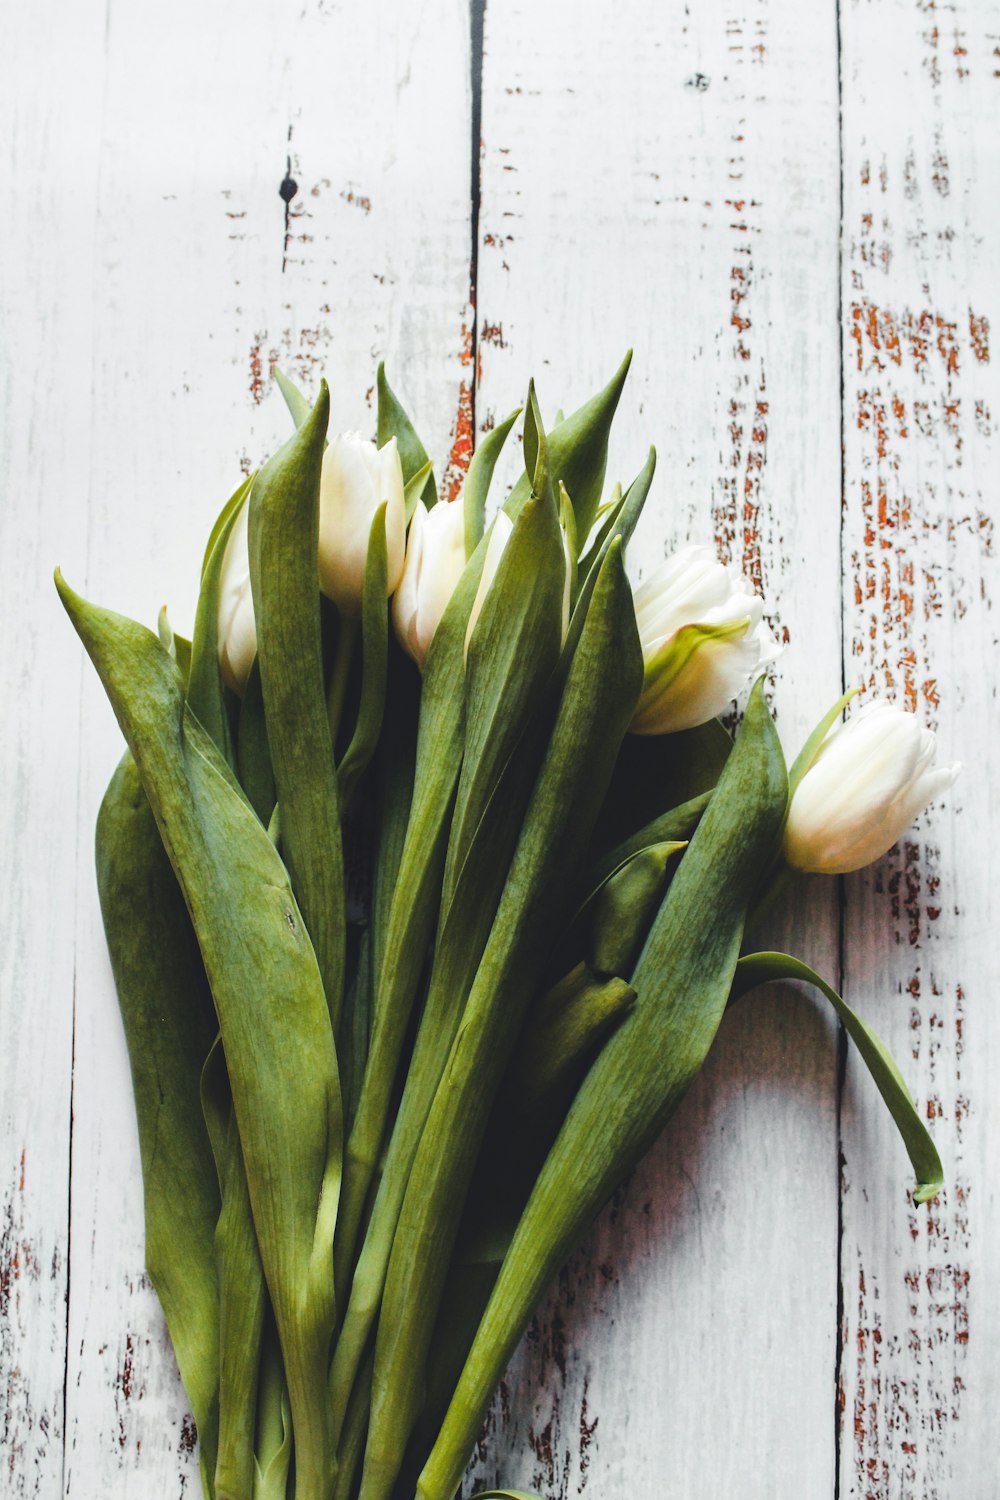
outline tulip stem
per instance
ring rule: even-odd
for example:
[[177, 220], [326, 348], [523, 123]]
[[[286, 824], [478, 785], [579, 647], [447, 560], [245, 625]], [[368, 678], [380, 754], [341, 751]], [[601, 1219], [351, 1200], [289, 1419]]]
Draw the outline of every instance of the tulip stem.
[[353, 659], [355, 645], [358, 635], [359, 620], [355, 617], [341, 614], [333, 669], [327, 693], [327, 708], [332, 742], [335, 750], [342, 714], [347, 684]]

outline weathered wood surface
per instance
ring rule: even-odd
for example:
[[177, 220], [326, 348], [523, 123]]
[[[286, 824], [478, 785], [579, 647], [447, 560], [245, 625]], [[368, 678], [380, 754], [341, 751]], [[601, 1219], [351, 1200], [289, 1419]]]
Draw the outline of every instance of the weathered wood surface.
[[277, 358], [310, 387], [327, 372], [338, 426], [371, 428], [375, 362], [385, 356], [451, 486], [459, 481], [473, 435], [516, 404], [532, 371], [546, 411], [577, 403], [636, 345], [613, 454], [613, 472], [627, 481], [655, 440], [661, 466], [636, 558], [646, 568], [676, 540], [712, 538], [758, 582], [787, 646], [774, 698], [790, 751], [842, 685], [864, 682], [917, 708], [969, 767], [954, 795], [869, 876], [803, 891], [776, 936], [834, 975], [894, 1045], [940, 1142], [950, 1182], [930, 1215], [911, 1206], [904, 1155], [824, 1012], [790, 990], [751, 1000], [732, 1018], [679, 1119], [568, 1267], [510, 1370], [474, 1469], [476, 1479], [575, 1494], [988, 1500], [997, 1492], [986, 1421], [998, 1398], [996, 1126], [988, 1074], [1000, 1029], [986, 977], [994, 912], [990, 783], [979, 771], [995, 735], [992, 517], [996, 502], [995, 258], [1000, 7], [884, 0], [803, 6], [792, 0], [573, 6], [554, 0], [488, 0], [482, 36], [464, 0], [377, 6], [256, 0], [238, 19], [203, 5], [7, 7], [0, 67], [3, 315], [0, 457], [5, 625], [0, 742], [6, 796], [0, 1071], [0, 1492], [14, 1496], [171, 1496], [197, 1492], [193, 1434], [143, 1262], [138, 1159], [125, 1058], [92, 883], [92, 819], [119, 745], [113, 720], [62, 619], [48, 581], [53, 562], [95, 597], [150, 621], [164, 599], [182, 628], [192, 617], [199, 540], [232, 483], [286, 428], [268, 373]]

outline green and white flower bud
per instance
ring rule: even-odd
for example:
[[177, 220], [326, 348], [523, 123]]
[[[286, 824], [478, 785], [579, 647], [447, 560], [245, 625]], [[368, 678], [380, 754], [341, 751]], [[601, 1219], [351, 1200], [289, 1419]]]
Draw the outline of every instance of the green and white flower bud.
[[739, 573], [721, 563], [708, 546], [687, 546], [676, 553], [634, 592], [636, 619], [645, 665], [644, 687], [630, 728], [632, 733], [647, 735], [668, 733], [696, 727], [723, 712], [756, 672], [778, 655], [778, 647], [763, 621], [763, 602]]
[[400, 643], [422, 669], [436, 629], [466, 564], [464, 506], [459, 502], [439, 502], [429, 512], [419, 500], [411, 520], [402, 575], [394, 595], [392, 609], [395, 630]]
[[337, 605], [343, 615], [360, 615], [370, 530], [377, 509], [386, 502], [387, 578], [389, 595], [395, 592], [404, 564], [406, 520], [403, 477], [395, 437], [380, 449], [354, 432], [334, 436], [324, 455], [320, 493], [318, 558], [320, 587]]
[[961, 768], [960, 763], [934, 766], [935, 736], [920, 724], [915, 715], [887, 702], [872, 702], [826, 736], [816, 757], [793, 793], [784, 835], [784, 857], [796, 870], [838, 874], [850, 872], [872, 863], [891, 848], [923, 809], [954, 782]]
[[257, 650], [257, 639], [251, 586], [248, 547], [248, 527], [249, 505], [244, 503], [229, 535], [221, 567], [218, 600], [218, 644], [220, 664], [224, 680], [233, 691], [242, 697]]

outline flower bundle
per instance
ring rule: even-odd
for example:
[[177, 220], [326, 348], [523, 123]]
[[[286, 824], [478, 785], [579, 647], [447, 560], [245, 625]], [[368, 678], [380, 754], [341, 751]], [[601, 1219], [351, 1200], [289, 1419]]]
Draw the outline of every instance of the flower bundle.
[[[379, 369], [377, 445], [350, 434], [329, 437], [326, 386], [312, 406], [279, 374], [296, 432], [227, 502], [208, 538], [192, 640], [142, 626], [84, 601], [56, 574], [60, 596], [101, 678], [128, 744], [97, 818], [97, 882], [132, 1067], [144, 1181], [147, 1259], [198, 1428], [204, 1492], [217, 1500], [380, 1500], [406, 1495], [451, 1500], [505, 1364], [548, 1283], [602, 1205], [654, 1140], [699, 1072], [726, 1008], [757, 984], [782, 976], [811, 982], [831, 1001], [900, 1129], [924, 1202], [940, 1187], [941, 1164], [897, 1068], [877, 1037], [803, 961], [751, 948], [754, 923], [794, 870], [848, 871], [880, 855], [958, 769], [933, 767], [933, 738], [898, 708], [871, 705], [840, 727], [840, 698], [788, 770], [759, 679], [774, 654], [758, 596], [703, 548], [685, 548], [633, 593], [624, 554], [654, 477], [653, 452], [627, 489], [603, 493], [609, 432], [629, 360], [603, 390], [546, 434], [530, 387], [522, 423], [525, 472], [487, 526], [490, 480], [517, 411], [476, 448], [459, 501], [439, 500], [425, 447]], [[756, 677], [735, 743], [716, 718]]]

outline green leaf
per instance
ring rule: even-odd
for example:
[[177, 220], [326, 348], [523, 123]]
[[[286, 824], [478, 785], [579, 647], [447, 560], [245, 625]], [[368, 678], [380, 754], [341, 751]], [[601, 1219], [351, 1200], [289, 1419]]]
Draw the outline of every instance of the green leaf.
[[[617, 502], [608, 507], [608, 515], [580, 564], [581, 578], [596, 576], [596, 571], [612, 542], [619, 537], [626, 549], [643, 510], [651, 486], [656, 464], [656, 449], [651, 447], [645, 465], [624, 494]], [[580, 536], [581, 546], [588, 539], [584, 536]]]
[[[384, 363], [380, 362], [377, 374], [377, 444], [380, 449], [392, 438], [396, 438], [405, 485], [428, 461], [428, 455], [409, 417], [391, 388], [385, 376]], [[421, 493], [424, 504], [430, 509], [438, 501], [435, 483], [432, 474], [427, 480]]]
[[210, 1143], [200, 1108], [199, 1075], [217, 1029], [212, 999], [194, 932], [131, 753], [127, 752], [116, 770], [102, 802], [97, 822], [96, 855], [98, 893], [129, 1055], [143, 1175], [146, 1267], [162, 1306], [184, 1386], [198, 1428], [202, 1473], [208, 1495], [213, 1493], [218, 1417], [219, 1348], [214, 1234], [220, 1203]]
[[507, 437], [522, 409], [518, 408], [478, 443], [472, 456], [463, 488], [466, 557], [471, 558], [485, 531], [485, 511], [489, 488], [497, 462]]
[[630, 973], [666, 887], [672, 862], [687, 844], [676, 841], [663, 841], [649, 845], [638, 851], [611, 875], [599, 890], [586, 914], [590, 928], [590, 959], [597, 972], [625, 977]]
[[710, 793], [718, 781], [732, 749], [732, 739], [717, 719], [697, 728], [663, 736], [627, 736], [621, 750], [612, 785], [595, 833], [594, 848], [605, 852], [638, 838], [648, 843], [658, 838], [684, 838], [685, 834], [671, 830], [645, 836], [668, 810]]
[[404, 513], [407, 527], [411, 520], [417, 504], [421, 502], [420, 497], [432, 472], [432, 463], [428, 459], [411, 477], [404, 485]]
[[293, 1441], [290, 1405], [274, 1320], [269, 1313], [266, 1319], [261, 1356], [254, 1477], [252, 1495], [254, 1500], [286, 1500]]
[[[606, 467], [609, 433], [631, 360], [630, 350], [607, 386], [576, 412], [554, 427], [548, 437], [548, 469], [551, 482], [562, 480], [573, 500], [577, 521], [577, 534], [582, 538], [588, 538], [600, 501]], [[508, 513], [514, 518], [530, 495], [532, 486], [526, 474], [519, 480], [505, 504]]]
[[710, 801], [712, 791], [707, 791], [658, 816], [621, 843], [602, 853], [594, 862], [588, 874], [585, 886], [588, 898], [594, 895], [607, 879], [635, 855], [651, 846], [668, 841], [687, 842], [693, 833]]
[[529, 384], [525, 407], [525, 415], [523, 437], [523, 454], [526, 476], [530, 484], [531, 492], [534, 496], [548, 498], [550, 494], [551, 479], [548, 463], [548, 447], [533, 380]]
[[338, 789], [325, 696], [317, 558], [319, 496], [323, 449], [329, 412], [329, 395], [325, 382], [307, 421], [261, 471], [250, 496], [249, 551], [258, 640], [258, 655], [270, 753], [281, 812], [281, 849], [317, 955], [335, 1031], [342, 1003], [346, 938], [344, 877]]
[[61, 598], [100, 675], [129, 746], [196, 931], [221, 1030], [261, 1256], [279, 1329], [295, 1427], [297, 1480], [303, 1494], [325, 1495], [332, 1476], [325, 1383], [334, 1309], [330, 1262], [340, 1171], [340, 1099], [330, 1023], [315, 955], [282, 863], [224, 760], [185, 703], [182, 678], [154, 635], [136, 623], [86, 603], [55, 575]]
[[210, 1053], [202, 1073], [201, 1088], [202, 1105], [214, 1153], [222, 1205], [215, 1233], [216, 1262], [219, 1292], [219, 1327], [220, 1351], [218, 1455], [215, 1474], [216, 1500], [236, 1500], [249, 1494], [253, 1485], [255, 1432], [262, 1333], [267, 1300], [264, 1277], [254, 1226], [246, 1173], [220, 1037]]
[[285, 401], [296, 428], [300, 428], [304, 425], [310, 414], [311, 408], [309, 401], [289, 377], [284, 374], [279, 367], [274, 366], [272, 372], [274, 378]]
[[247, 498], [256, 476], [253, 473], [242, 481], [221, 510], [211, 531], [206, 546], [202, 566], [202, 574], [205, 571], [221, 531], [229, 522], [234, 512], [238, 510]]
[[[382, 1150], [399, 1064], [429, 944], [434, 933], [454, 797], [462, 761], [465, 679], [464, 644], [468, 619], [477, 591], [487, 546], [485, 537], [464, 570], [430, 645], [422, 681], [413, 791], [406, 831], [381, 945], [370, 1048], [362, 1090], [346, 1151], [343, 1195], [335, 1246], [335, 1269], [339, 1282], [348, 1277], [362, 1214]], [[349, 1303], [331, 1367], [331, 1392], [335, 1431], [343, 1419], [377, 1307], [399, 1202], [389, 1212], [376, 1201], [365, 1252], [354, 1274]], [[375, 1249], [380, 1225], [388, 1241]]]
[[565, 561], [554, 496], [531, 498], [518, 515], [469, 643], [465, 679], [465, 746], [444, 876], [442, 911], [446, 912], [454, 895], [459, 874], [477, 828], [501, 774], [525, 728], [544, 701], [560, 655]]
[[783, 953], [768, 951], [744, 956], [737, 965], [733, 989], [734, 1000], [757, 986], [775, 981], [794, 980], [816, 986], [830, 1002], [868, 1069], [898, 1129], [919, 1184], [913, 1194], [916, 1203], [932, 1200], [943, 1187], [943, 1168], [936, 1148], [914, 1105], [912, 1097], [897, 1065], [882, 1040], [844, 1001], [841, 997], [817, 972], [800, 960]]
[[236, 765], [220, 662], [218, 626], [219, 602], [222, 568], [228, 541], [252, 490], [249, 483], [239, 504], [227, 506], [203, 569], [192, 642], [192, 652], [187, 684], [188, 701], [192, 710], [230, 765]]
[[620, 546], [609, 552], [577, 650], [570, 665], [552, 734], [541, 766], [493, 927], [410, 1173], [387, 1275], [377, 1333], [371, 1421], [361, 1491], [362, 1500], [382, 1500], [392, 1489], [419, 1406], [429, 1343], [471, 1176], [503, 1069], [511, 1054], [554, 926], [565, 915], [566, 889], [561, 877], [582, 856], [638, 695], [641, 678], [641, 653]]
[[494, 1388], [541, 1294], [598, 1210], [657, 1137], [700, 1070], [723, 1013], [738, 956], [745, 911], [779, 836], [787, 795], [787, 780], [780, 746], [758, 682], [751, 694], [743, 726], [713, 797], [672, 882], [631, 979], [638, 996], [635, 1008], [606, 1044], [586, 1078], [542, 1170], [508, 1252], [440, 1434], [418, 1484], [421, 1500], [451, 1500]]
[[267, 827], [274, 811], [276, 800], [273, 768], [271, 763], [260, 675], [259, 663], [256, 659], [251, 668], [240, 707], [237, 734], [237, 761], [239, 781], [262, 823]]
[[369, 764], [377, 746], [385, 707], [388, 652], [387, 557], [386, 518], [387, 502], [383, 503], [376, 512], [371, 525], [366, 562], [362, 606], [362, 677], [360, 703], [354, 733], [338, 769], [338, 781], [341, 805], [346, 808], [350, 803], [360, 777]]

